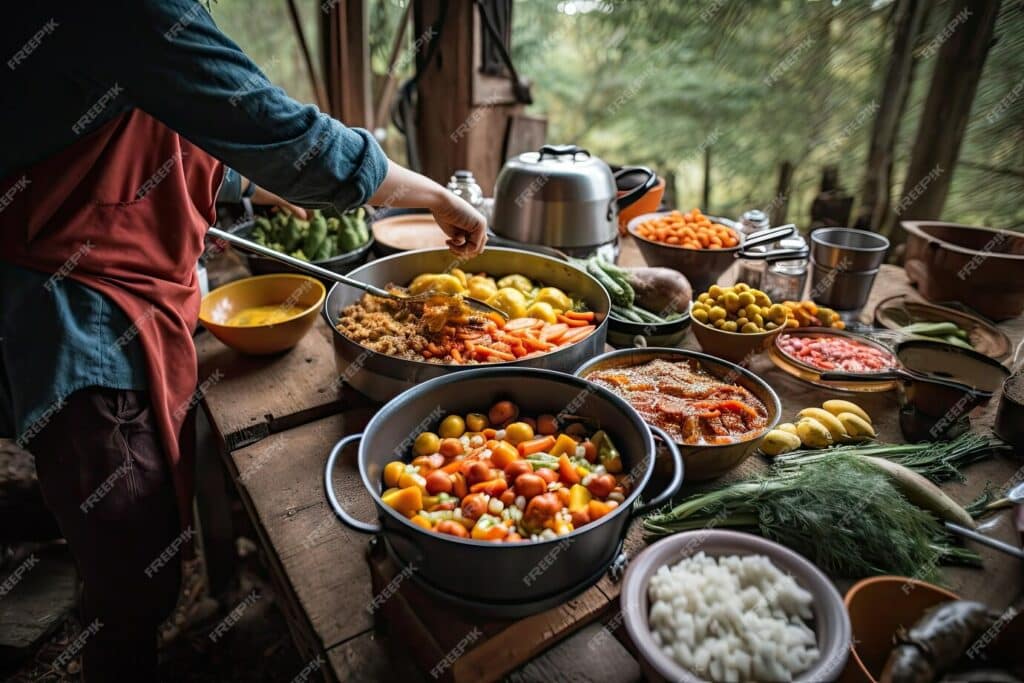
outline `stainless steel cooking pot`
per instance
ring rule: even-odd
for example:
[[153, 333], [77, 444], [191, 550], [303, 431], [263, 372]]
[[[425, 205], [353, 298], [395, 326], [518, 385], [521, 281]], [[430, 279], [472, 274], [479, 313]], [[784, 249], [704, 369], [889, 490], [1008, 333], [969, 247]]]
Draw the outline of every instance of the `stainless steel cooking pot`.
[[[543, 245], [563, 249], [591, 248], [614, 242], [618, 237], [617, 218], [620, 210], [632, 204], [645, 194], [657, 180], [655, 172], [643, 167], [624, 167], [614, 174], [605, 162], [574, 145], [545, 145], [537, 152], [524, 153], [507, 161], [499, 174], [496, 183], [492, 226], [496, 235], [522, 243]], [[643, 173], [647, 179], [622, 197], [617, 197], [616, 177], [627, 173]]]
[[[350, 272], [349, 277], [382, 287], [392, 284], [406, 285], [419, 274], [446, 272], [457, 266], [468, 272], [485, 272], [496, 277], [517, 273], [550, 286], [558, 287], [570, 295], [582, 299], [596, 315], [597, 329], [587, 338], [568, 347], [540, 356], [486, 366], [536, 367], [569, 372], [585, 360], [602, 352], [605, 344], [610, 300], [606, 291], [593, 277], [561, 260], [520, 250], [489, 247], [477, 257], [460, 262], [446, 249], [410, 251], [375, 260]], [[374, 352], [349, 339], [336, 329], [341, 310], [359, 300], [363, 293], [350, 287], [335, 285], [328, 293], [322, 313], [332, 331], [336, 359], [340, 376], [358, 391], [377, 401], [389, 400], [406, 389], [439, 376], [479, 366], [467, 365], [448, 365], [405, 359]]]
[[[335, 445], [327, 460], [324, 477], [327, 498], [338, 517], [349, 528], [362, 533], [382, 535], [399, 565], [416, 567], [411, 577], [430, 592], [485, 614], [522, 615], [561, 603], [596, 582], [617, 556], [631, 519], [665, 503], [677, 492], [683, 481], [683, 464], [678, 450], [660, 429], [649, 427], [629, 404], [615, 394], [577, 377], [547, 370], [505, 367], [476, 369], [436, 378], [411, 389], [386, 404], [370, 421], [363, 434], [348, 435]], [[407, 458], [413, 440], [421, 432], [434, 427], [446, 414], [476, 412], [500, 400], [511, 400], [530, 413], [572, 413], [595, 419], [613, 440], [624, 459], [624, 470], [630, 477], [632, 488], [622, 504], [598, 520], [552, 540], [499, 543], [459, 538], [422, 529], [381, 500], [383, 469], [389, 461]], [[334, 488], [333, 469], [344, 447], [352, 442], [358, 442], [358, 468], [362, 482], [374, 501], [379, 519], [372, 522], [356, 520], [344, 509]], [[638, 500], [655, 466], [654, 431], [672, 454], [673, 472], [666, 488], [641, 505]]]

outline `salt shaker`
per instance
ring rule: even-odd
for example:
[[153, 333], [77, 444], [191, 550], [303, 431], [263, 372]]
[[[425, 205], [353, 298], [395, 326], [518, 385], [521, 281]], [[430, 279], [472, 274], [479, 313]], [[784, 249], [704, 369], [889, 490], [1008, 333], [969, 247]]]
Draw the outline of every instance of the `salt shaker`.
[[451, 177], [447, 185], [447, 189], [466, 201], [476, 209], [480, 210], [484, 202], [482, 189], [476, 181], [471, 171], [467, 170], [457, 170]]
[[[778, 261], [771, 264], [766, 268], [763, 286], [763, 291], [774, 301], [779, 302], [789, 300], [801, 300], [806, 281], [808, 268], [808, 261], [806, 257]], [[806, 253], [807, 246], [803, 236], [795, 235], [779, 241], [779, 248]]]
[[[761, 259], [740, 258], [737, 273], [737, 282], [743, 282], [756, 289], [761, 288], [763, 282], [765, 270], [765, 262]], [[770, 222], [768, 217], [762, 210], [752, 209], [742, 215], [736, 228], [746, 237], [751, 234], [770, 227]], [[768, 250], [766, 246], [752, 248], [752, 252], [764, 252]]]

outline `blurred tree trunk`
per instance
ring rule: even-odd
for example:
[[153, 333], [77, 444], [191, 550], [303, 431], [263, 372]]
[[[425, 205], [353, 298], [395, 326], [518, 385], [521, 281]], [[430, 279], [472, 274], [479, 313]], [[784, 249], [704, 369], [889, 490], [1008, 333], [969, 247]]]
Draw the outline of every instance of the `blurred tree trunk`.
[[893, 12], [893, 26], [892, 50], [880, 96], [880, 105], [873, 125], [861, 194], [861, 201], [854, 227], [880, 231], [887, 224], [890, 210], [894, 149], [901, 120], [913, 81], [913, 74], [917, 61], [914, 56], [914, 50], [919, 36], [927, 21], [931, 0], [898, 0]]
[[[946, 39], [939, 49], [927, 97], [918, 127], [902, 195], [894, 209], [895, 215], [904, 220], [940, 219], [950, 185], [979, 81], [992, 40], [1001, 0], [953, 0], [950, 4], [950, 19], [934, 40]], [[891, 238], [896, 244], [904, 241], [904, 233], [893, 225], [890, 231]]]

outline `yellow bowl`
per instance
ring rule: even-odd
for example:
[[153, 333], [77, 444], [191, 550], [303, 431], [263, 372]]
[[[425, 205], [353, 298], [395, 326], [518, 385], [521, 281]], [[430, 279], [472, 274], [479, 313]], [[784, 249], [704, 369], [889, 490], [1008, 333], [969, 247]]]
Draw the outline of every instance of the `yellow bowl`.
[[[220, 287], [206, 295], [201, 302], [199, 320], [214, 336], [228, 346], [243, 353], [258, 355], [277, 353], [294, 347], [315, 322], [326, 295], [325, 286], [317, 279], [304, 275], [280, 273], [245, 278]], [[278, 322], [252, 325], [230, 325], [226, 323], [236, 314], [246, 309], [264, 306], [294, 306], [302, 310]]]

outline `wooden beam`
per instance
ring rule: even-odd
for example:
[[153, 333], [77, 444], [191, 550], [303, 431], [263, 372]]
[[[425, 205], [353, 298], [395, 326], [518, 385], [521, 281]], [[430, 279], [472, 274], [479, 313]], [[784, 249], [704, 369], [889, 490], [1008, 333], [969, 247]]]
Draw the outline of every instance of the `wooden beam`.
[[295, 0], [286, 0], [291, 20], [305, 64], [310, 82], [319, 108], [324, 109], [328, 103], [327, 96], [322, 82], [317, 75], [314, 66], [312, 56], [301, 22]]
[[370, 62], [367, 38], [369, 31], [369, 18], [365, 0], [339, 0], [330, 4], [329, 10], [321, 13], [321, 31], [323, 46], [324, 72], [330, 113], [350, 126], [372, 127], [373, 121], [370, 81]]
[[[522, 107], [514, 102], [507, 79], [479, 75], [479, 21], [472, 0], [448, 0], [447, 14], [437, 48], [418, 83], [418, 105], [416, 115], [417, 145], [422, 173], [443, 184], [456, 169], [470, 169], [486, 195], [492, 192], [495, 179], [504, 161], [503, 147], [510, 115], [521, 112]], [[440, 0], [414, 0], [414, 35], [425, 35], [439, 15]], [[418, 62], [427, 56], [425, 48], [417, 57]]]
[[410, 23], [413, 9], [413, 3], [409, 2], [396, 30], [388, 62], [388, 69], [384, 77], [384, 81], [374, 107], [373, 125], [374, 129], [386, 127], [392, 101], [397, 90], [398, 80], [398, 60], [401, 53], [407, 28]]
[[914, 57], [917, 40], [927, 22], [928, 12], [932, 4], [930, 0], [898, 0], [893, 12], [892, 49], [878, 102], [879, 107], [873, 124], [861, 193], [861, 201], [854, 227], [875, 230], [884, 229], [890, 215], [892, 171], [895, 148], [900, 123], [912, 85], [914, 68], [918, 60]]
[[[902, 195], [894, 209], [901, 220], [939, 219], [947, 196], [977, 87], [992, 40], [1001, 0], [953, 0], [950, 4], [950, 17], [933, 41], [945, 39], [939, 48], [928, 94], [919, 124]], [[893, 228], [889, 238], [900, 243], [905, 239], [904, 231]]]

